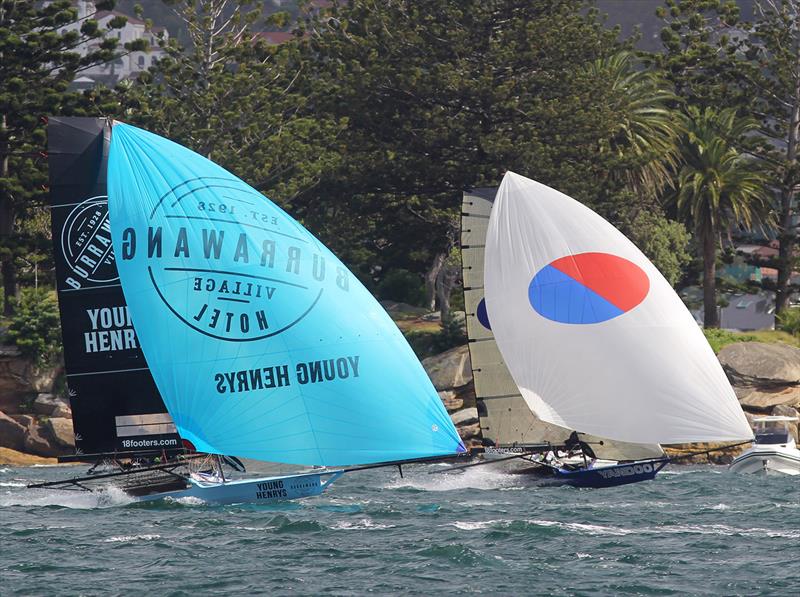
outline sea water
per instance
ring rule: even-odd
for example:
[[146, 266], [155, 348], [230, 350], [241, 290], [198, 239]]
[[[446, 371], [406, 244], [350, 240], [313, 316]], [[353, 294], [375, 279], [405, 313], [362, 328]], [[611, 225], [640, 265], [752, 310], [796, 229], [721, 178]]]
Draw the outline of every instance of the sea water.
[[654, 481], [603, 490], [535, 487], [523, 477], [481, 466], [456, 473], [436, 474], [444, 465], [407, 466], [402, 479], [394, 468], [348, 473], [320, 497], [274, 505], [212, 506], [195, 499], [136, 503], [116, 489], [100, 494], [25, 488], [29, 481], [58, 479], [81, 472], [77, 467], [0, 468], [0, 595], [234, 595], [407, 594], [432, 595], [464, 593], [504, 595], [798, 595], [800, 581], [800, 478], [735, 475], [720, 467], [670, 467]]

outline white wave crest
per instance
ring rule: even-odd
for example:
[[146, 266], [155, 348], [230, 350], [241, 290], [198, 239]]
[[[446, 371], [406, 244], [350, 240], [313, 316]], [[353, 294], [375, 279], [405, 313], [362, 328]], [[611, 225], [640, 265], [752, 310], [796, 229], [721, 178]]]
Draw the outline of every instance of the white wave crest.
[[150, 541], [160, 539], [162, 535], [154, 534], [144, 534], [140, 535], [130, 535], [114, 536], [104, 539], [103, 542], [108, 543], [126, 543], [136, 541]]
[[335, 530], [363, 530], [367, 529], [372, 530], [395, 528], [396, 525], [377, 523], [367, 518], [356, 521], [341, 521], [333, 524], [331, 528]]
[[461, 530], [481, 530], [497, 524], [507, 524], [511, 521], [499, 519], [500, 520], [472, 521], [457, 521], [448, 524], [453, 526]]

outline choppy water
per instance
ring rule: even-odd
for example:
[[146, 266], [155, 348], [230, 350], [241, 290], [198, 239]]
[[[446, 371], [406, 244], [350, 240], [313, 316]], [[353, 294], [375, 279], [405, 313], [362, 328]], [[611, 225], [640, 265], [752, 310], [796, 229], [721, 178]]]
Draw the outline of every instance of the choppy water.
[[81, 471], [75, 467], [0, 468], [0, 595], [39, 595], [364, 594], [425, 594], [477, 593], [503, 595], [796, 595], [800, 586], [800, 478], [735, 476], [718, 467], [672, 467], [652, 482], [611, 489], [536, 488], [526, 484], [524, 478], [480, 468], [444, 475], [427, 475], [440, 465], [409, 467], [403, 480], [391, 469], [347, 474], [320, 497], [274, 506], [215, 506], [167, 501], [136, 505], [119, 492], [101, 495], [25, 489], [31, 479], [57, 479]]

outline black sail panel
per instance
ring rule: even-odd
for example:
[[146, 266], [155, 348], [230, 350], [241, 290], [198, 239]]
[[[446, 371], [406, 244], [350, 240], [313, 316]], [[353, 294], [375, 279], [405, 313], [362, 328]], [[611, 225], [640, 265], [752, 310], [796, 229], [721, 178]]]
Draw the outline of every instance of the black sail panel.
[[180, 439], [155, 385], [139, 345], [120, 286], [112, 247], [106, 195], [106, 175], [109, 144], [109, 128], [104, 118], [50, 118], [48, 126], [48, 152], [52, 231], [67, 380], [76, 438], [76, 451], [80, 454], [180, 449]]

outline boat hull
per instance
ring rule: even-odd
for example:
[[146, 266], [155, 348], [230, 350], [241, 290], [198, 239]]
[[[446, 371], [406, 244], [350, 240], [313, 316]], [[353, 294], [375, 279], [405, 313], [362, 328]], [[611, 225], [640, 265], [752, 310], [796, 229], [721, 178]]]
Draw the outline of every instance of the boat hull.
[[526, 475], [536, 479], [542, 485], [568, 485], [576, 487], [597, 488], [610, 487], [651, 480], [668, 464], [669, 460], [665, 458], [622, 463], [605, 460], [596, 460], [590, 467], [582, 466], [582, 458], [561, 459], [560, 466], [549, 466], [523, 456], [518, 459], [503, 459], [503, 454], [493, 454], [486, 457], [487, 461], [497, 460], [499, 466], [509, 473]]
[[218, 504], [251, 503], [268, 504], [320, 495], [327, 487], [344, 474], [341, 470], [326, 472], [319, 472], [248, 479], [234, 480], [216, 483], [208, 483], [189, 478], [189, 487], [175, 491], [160, 492], [142, 496], [136, 496], [136, 501], [151, 501], [168, 498], [174, 499], [197, 498], [207, 503]]
[[653, 479], [668, 463], [667, 459], [657, 460], [588, 468], [583, 468], [574, 470], [560, 469], [554, 469], [554, 479], [556, 483], [577, 487], [594, 488], [603, 488], [629, 484]]
[[752, 448], [746, 451], [734, 460], [729, 467], [730, 471], [735, 473], [800, 475], [800, 451], [795, 448], [782, 449], [778, 447], [773, 448], [764, 446]]

